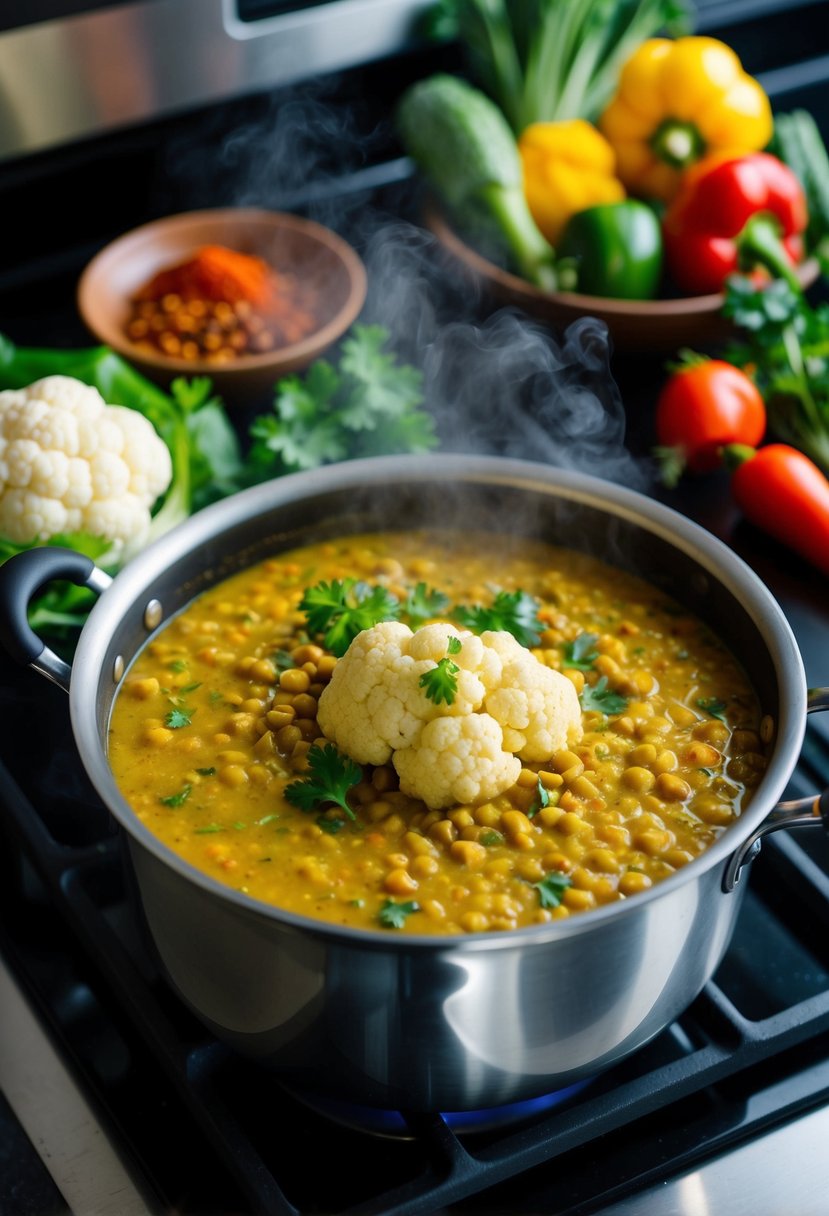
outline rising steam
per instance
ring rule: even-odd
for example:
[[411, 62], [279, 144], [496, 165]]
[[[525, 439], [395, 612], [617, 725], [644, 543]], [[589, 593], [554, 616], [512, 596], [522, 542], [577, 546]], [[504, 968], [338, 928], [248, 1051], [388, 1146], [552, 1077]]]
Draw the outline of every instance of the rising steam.
[[398, 183], [393, 208], [374, 187], [381, 178], [371, 167], [388, 147], [389, 131], [366, 124], [357, 107], [336, 104], [337, 80], [332, 78], [274, 92], [256, 118], [188, 147], [174, 144], [166, 162], [169, 179], [211, 179], [230, 204], [300, 211], [342, 233], [360, 250], [369, 271], [369, 295], [361, 320], [388, 328], [396, 354], [423, 370], [426, 405], [433, 414], [444, 450], [532, 459], [591, 474], [645, 491], [653, 478], [652, 465], [633, 456], [625, 445], [626, 413], [610, 369], [610, 348], [604, 324], [585, 316], [559, 335], [515, 309], [495, 308], [482, 297], [474, 282], [419, 224], [412, 182]]

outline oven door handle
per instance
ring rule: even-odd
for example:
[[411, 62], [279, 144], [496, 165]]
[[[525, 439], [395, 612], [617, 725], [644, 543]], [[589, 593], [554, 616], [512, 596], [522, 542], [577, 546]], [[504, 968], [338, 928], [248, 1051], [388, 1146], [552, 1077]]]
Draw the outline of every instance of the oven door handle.
[[101, 595], [113, 581], [111, 577], [95, 565], [92, 559], [76, 551], [56, 546], [43, 546], [20, 552], [0, 565], [0, 642], [14, 660], [31, 667], [65, 690], [69, 690], [71, 666], [50, 649], [30, 626], [28, 619], [28, 608], [31, 601], [44, 585], [53, 580], [67, 580]]
[[[730, 859], [723, 876], [723, 891], [728, 892], [732, 891], [740, 879], [743, 867], [752, 861], [760, 851], [763, 838], [777, 830], [805, 827], [821, 827], [829, 836], [829, 787], [821, 793], [779, 803], [753, 833], [743, 842]], [[808, 690], [807, 713], [829, 709], [829, 687], [817, 687]]]

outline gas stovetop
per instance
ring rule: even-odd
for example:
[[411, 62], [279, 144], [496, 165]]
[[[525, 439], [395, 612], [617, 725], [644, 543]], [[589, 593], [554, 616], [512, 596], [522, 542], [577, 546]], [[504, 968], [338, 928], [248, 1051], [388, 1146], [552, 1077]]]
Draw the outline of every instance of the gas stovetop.
[[[83, 775], [72, 741], [64, 693], [0, 657], [0, 1213], [12, 1216], [152, 1212], [199, 1216], [264, 1216], [435, 1213], [679, 1216], [826, 1216], [829, 1176], [829, 845], [818, 833], [780, 834], [767, 840], [748, 872], [748, 887], [731, 944], [716, 974], [687, 1012], [633, 1058], [576, 1089], [516, 1108], [467, 1115], [376, 1112], [322, 1103], [231, 1054], [193, 1018], [160, 977], [145, 942], [118, 833]], [[411, 169], [388, 136], [387, 116], [406, 81], [423, 72], [423, 60], [403, 57], [323, 80], [226, 103], [5, 163], [0, 190], [5, 217], [16, 235], [0, 268], [0, 333], [30, 345], [88, 345], [74, 307], [74, 286], [86, 260], [112, 236], [155, 215], [237, 201], [310, 213], [366, 247], [371, 238], [366, 213], [400, 219], [402, 237], [413, 234]], [[785, 110], [805, 105], [828, 130], [829, 31], [825, 3], [750, 2], [700, 5], [703, 29], [727, 37]], [[715, 477], [662, 497], [731, 544], [776, 594], [799, 640], [810, 685], [829, 685], [829, 618], [824, 587], [811, 570], [736, 519], [724, 484]], [[332, 105], [349, 114], [348, 163], [322, 149], [310, 182], [295, 169], [265, 175], [283, 109]], [[629, 447], [644, 449], [661, 364], [613, 356], [612, 370], [624, 403]], [[788, 795], [810, 795], [829, 785], [829, 723], [811, 720]], [[55, 201], [83, 194], [84, 215], [56, 210]]]

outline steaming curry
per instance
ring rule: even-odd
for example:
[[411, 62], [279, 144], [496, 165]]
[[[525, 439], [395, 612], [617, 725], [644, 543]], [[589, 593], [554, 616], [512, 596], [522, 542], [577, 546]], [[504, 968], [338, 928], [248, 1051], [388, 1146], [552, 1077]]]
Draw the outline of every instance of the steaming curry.
[[[585, 556], [530, 540], [420, 533], [356, 535], [280, 554], [206, 592], [164, 627], [136, 659], [115, 702], [110, 729], [109, 759], [122, 793], [145, 825], [176, 854], [225, 885], [294, 913], [356, 928], [420, 934], [449, 934], [506, 930], [579, 914], [606, 903], [634, 898], [698, 857], [742, 811], [763, 774], [767, 726], [745, 673], [707, 626], [643, 581]], [[400, 619], [407, 604], [416, 627], [431, 619], [457, 621], [459, 605], [476, 605], [485, 623], [494, 604], [511, 604], [529, 650], [543, 666], [562, 673], [578, 695], [581, 738], [538, 759], [516, 762], [514, 781], [496, 796], [434, 807], [405, 792], [393, 762], [357, 765], [322, 736], [318, 707], [341, 662], [342, 645], [306, 606], [311, 586], [349, 590], [351, 604], [375, 602]]]

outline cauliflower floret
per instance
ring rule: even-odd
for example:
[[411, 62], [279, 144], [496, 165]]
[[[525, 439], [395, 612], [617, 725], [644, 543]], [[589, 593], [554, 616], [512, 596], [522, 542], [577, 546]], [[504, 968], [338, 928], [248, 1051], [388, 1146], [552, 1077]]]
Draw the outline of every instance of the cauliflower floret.
[[386, 764], [395, 750], [409, 746], [434, 708], [418, 687], [419, 674], [430, 664], [416, 662], [407, 651], [413, 635], [411, 629], [400, 622], [385, 621], [361, 632], [352, 642], [335, 667], [332, 678], [319, 700], [317, 722], [326, 737], [359, 763]]
[[423, 727], [417, 745], [395, 752], [392, 760], [400, 779], [400, 789], [434, 809], [456, 804], [475, 803], [493, 798], [516, 783], [522, 767], [518, 757], [505, 750], [502, 728], [489, 714], [471, 713], [464, 716], [434, 718]]
[[484, 643], [497, 651], [503, 662], [502, 684], [486, 698], [485, 708], [500, 724], [504, 731], [505, 746], [526, 761], [543, 761], [557, 751], [577, 742], [582, 733], [581, 710], [575, 686], [565, 675], [542, 664], [509, 633], [487, 631], [481, 636]]
[[0, 534], [19, 544], [44, 541], [67, 530], [88, 532], [124, 550], [140, 547], [149, 532], [152, 506], [171, 483], [173, 470], [170, 451], [146, 417], [134, 410], [107, 404], [98, 390], [68, 376], [52, 375], [35, 382], [25, 389], [0, 391]]
[[[319, 701], [317, 722], [325, 737], [357, 762], [378, 765], [392, 762], [399, 775], [402, 790], [433, 808], [492, 799], [515, 783], [524, 761], [543, 761], [581, 736], [581, 710], [574, 685], [564, 676], [547, 668], [508, 633], [487, 632], [480, 637], [443, 622], [428, 624], [415, 632], [400, 622], [383, 622], [358, 634], [339, 661]], [[454, 665], [451, 700], [431, 699], [421, 679], [445, 660]], [[450, 639], [461, 644], [450, 651]]]

